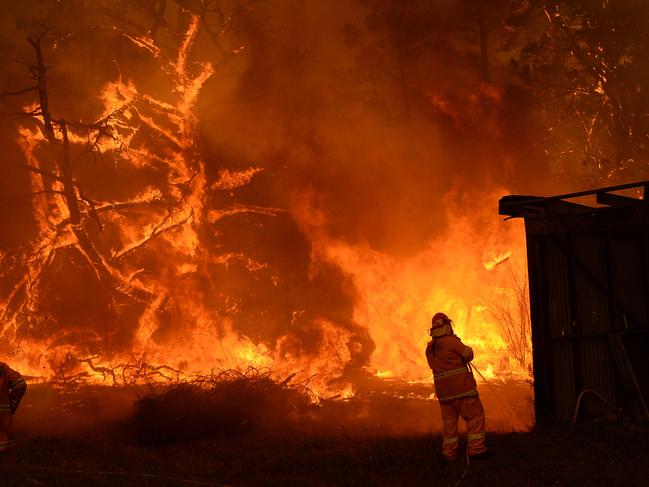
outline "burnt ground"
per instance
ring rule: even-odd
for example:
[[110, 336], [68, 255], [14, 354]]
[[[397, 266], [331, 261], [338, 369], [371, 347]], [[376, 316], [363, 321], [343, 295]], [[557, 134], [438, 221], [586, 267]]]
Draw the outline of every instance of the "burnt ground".
[[591, 426], [587, 427], [549, 427], [527, 433], [493, 434], [488, 435], [489, 446], [497, 453], [492, 459], [471, 465], [463, 479], [465, 467], [461, 460], [449, 467], [434, 454], [440, 437], [424, 434], [401, 437], [388, 436], [380, 434], [348, 435], [341, 431], [339, 435], [245, 435], [238, 438], [162, 447], [144, 446], [85, 437], [48, 436], [23, 438], [18, 447], [0, 461], [0, 483], [4, 486], [42, 485], [69, 486], [122, 486], [223, 485], [242, 486], [279, 485], [283, 486], [338, 485], [360, 486], [375, 485], [395, 486], [454, 485], [476, 486], [491, 485], [616, 485], [649, 485], [649, 463], [647, 457], [649, 438], [646, 429]]
[[[486, 461], [472, 463], [467, 470], [464, 459], [448, 466], [438, 455], [441, 436], [433, 431], [415, 431], [412, 416], [421, 412], [411, 395], [391, 396], [383, 402], [378, 399], [339, 402], [329, 409], [321, 407], [322, 416], [266, 428], [263, 419], [254, 427], [234, 435], [207, 440], [170, 444], [141, 443], [130, 423], [119, 416], [131, 407], [129, 392], [110, 390], [97, 394], [60, 394], [51, 389], [34, 387], [31, 391], [31, 398], [17, 418], [18, 447], [0, 457], [0, 486], [42, 485], [63, 486], [158, 486], [186, 485], [279, 486], [339, 485], [360, 486], [372, 485], [399, 486], [438, 485], [442, 486], [527, 485], [649, 485], [649, 428], [625, 422], [585, 421], [577, 425], [540, 425], [527, 432], [489, 432], [488, 441], [496, 456]], [[361, 411], [367, 421], [354, 423], [349, 419]], [[390, 425], [381, 424], [390, 410], [394, 419]], [[404, 418], [404, 431], [399, 431], [397, 417]]]

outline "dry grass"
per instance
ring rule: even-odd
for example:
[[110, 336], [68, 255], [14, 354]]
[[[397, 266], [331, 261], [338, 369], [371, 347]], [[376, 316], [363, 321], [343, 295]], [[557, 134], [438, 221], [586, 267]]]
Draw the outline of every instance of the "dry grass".
[[509, 286], [502, 290], [502, 294], [499, 299], [493, 300], [489, 303], [488, 311], [497, 324], [501, 335], [507, 344], [510, 355], [517, 361], [522, 368], [527, 368], [531, 372], [531, 320], [529, 304], [528, 279], [526, 272], [518, 273], [509, 261], [506, 266], [509, 274]]

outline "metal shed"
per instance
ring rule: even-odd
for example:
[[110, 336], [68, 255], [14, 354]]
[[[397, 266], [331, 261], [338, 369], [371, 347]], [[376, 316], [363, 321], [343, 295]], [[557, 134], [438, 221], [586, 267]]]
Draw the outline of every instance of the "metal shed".
[[[583, 396], [579, 416], [597, 416], [605, 414], [610, 404], [641, 421], [649, 421], [649, 256], [649, 181], [549, 197], [505, 196], [499, 202], [499, 214], [524, 218], [526, 231], [534, 371], [535, 402], [537, 421], [555, 418], [567, 420], [572, 419], [579, 397]], [[595, 194], [598, 206], [588, 206], [567, 200]], [[644, 191], [644, 199], [633, 198], [612, 192], [633, 189]]]

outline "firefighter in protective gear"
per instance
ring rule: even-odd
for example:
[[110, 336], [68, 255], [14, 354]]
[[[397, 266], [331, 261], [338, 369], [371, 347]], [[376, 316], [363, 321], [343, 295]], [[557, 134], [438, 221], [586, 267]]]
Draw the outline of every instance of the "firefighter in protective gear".
[[436, 395], [439, 401], [443, 423], [443, 436], [442, 451], [445, 458], [450, 462], [458, 458], [458, 417], [462, 417], [466, 423], [467, 435], [467, 449], [470, 457], [479, 458], [486, 456], [486, 441], [484, 411], [469, 362], [473, 359], [473, 350], [467, 346], [453, 333], [452, 322], [444, 313], [436, 313], [432, 319], [432, 326], [429, 332], [431, 340], [427, 345], [425, 354], [429, 365], [433, 372]]
[[16, 412], [27, 387], [25, 381], [21, 375], [4, 363], [0, 362], [0, 453], [14, 445], [13, 434], [13, 416]]

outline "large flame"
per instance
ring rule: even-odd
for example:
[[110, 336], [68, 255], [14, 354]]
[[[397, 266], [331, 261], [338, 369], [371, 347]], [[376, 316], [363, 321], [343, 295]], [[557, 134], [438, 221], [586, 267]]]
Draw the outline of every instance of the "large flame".
[[[476, 363], [488, 377], [528, 376], [530, 335], [522, 335], [517, 343], [507, 340], [496, 310], [516, 325], [526, 317], [520, 295], [511, 294], [513, 276], [521, 275], [525, 258], [522, 228], [514, 224], [503, 225], [496, 213], [495, 202], [507, 190], [499, 189], [482, 195], [490, 204], [470, 212], [460, 208], [458, 192], [449, 192], [443, 210], [451, 224], [445, 235], [435, 238], [413, 257], [394, 258], [363, 243], [352, 244], [329, 234], [327, 217], [311, 190], [297, 188], [290, 209], [237, 202], [214, 204], [265, 173], [255, 165], [239, 170], [220, 169], [210, 176], [198, 143], [196, 105], [202, 89], [216, 70], [210, 63], [194, 61], [193, 49], [200, 29], [199, 18], [193, 17], [174, 57], [166, 59], [153, 38], [119, 33], [158, 63], [170, 89], [165, 97], [155, 97], [124, 76], [105, 84], [98, 98], [103, 108], [90, 123], [58, 123], [50, 134], [42, 113], [38, 124], [21, 126], [17, 140], [28, 166], [36, 237], [19, 254], [2, 256], [11, 286], [0, 305], [2, 328], [0, 334], [14, 365], [33, 377], [107, 384], [175, 380], [220, 369], [269, 368], [277, 378], [307, 382], [316, 396], [353, 395], [353, 378], [348, 373], [361, 357], [370, 357], [361, 365], [374, 376], [416, 381], [431, 377], [423, 355], [431, 315], [442, 310], [453, 318], [456, 332], [476, 350]], [[205, 246], [219, 237], [218, 225], [234, 217], [279, 218], [284, 216], [295, 221], [310, 247], [311, 278], [326, 265], [338, 269], [353, 282], [353, 325], [327, 315], [304, 316], [303, 308], [279, 319], [260, 312], [251, 327], [270, 330], [277, 319], [287, 321], [281, 329], [296, 330], [269, 339], [245, 330], [235, 319], [244, 304], [228, 295], [219, 280], [231, 267], [277, 286], [284, 277], [273, 272], [272, 263], [239, 250]], [[67, 143], [71, 149], [113, 159], [121, 171], [132, 176], [117, 197], [94, 181], [96, 195], [89, 197], [77, 182], [65, 178], [58, 166]], [[100, 284], [74, 302], [78, 312], [70, 317], [44, 290], [63, 290], [75, 276], [89, 274]], [[94, 306], [110, 311], [110, 316], [83, 313]], [[100, 297], [104, 285], [110, 288], [109, 298]], [[366, 330], [371, 340], [361, 339], [359, 330]]]
[[[520, 224], [504, 226], [491, 207], [480, 208], [468, 213], [453, 202], [454, 194], [448, 193], [446, 210], [451, 226], [443, 237], [430, 241], [422, 251], [410, 258], [396, 259], [363, 245], [351, 245], [327, 235], [325, 216], [314, 207], [312, 195], [306, 194], [297, 199], [295, 213], [313, 243], [313, 259], [316, 264], [323, 261], [333, 262], [352, 276], [358, 295], [354, 310], [354, 320], [368, 328], [376, 346], [368, 368], [376, 376], [409, 380], [424, 380], [430, 377], [423, 353], [428, 339], [427, 333], [431, 317], [440, 310], [452, 317], [456, 334], [475, 350], [476, 363], [487, 377], [529, 377], [531, 344], [527, 308], [527, 294], [520, 287], [525, 276], [524, 265], [525, 259], [524, 234]], [[519, 326], [524, 335], [518, 343], [506, 342], [506, 326]], [[484, 195], [484, 200], [494, 202], [507, 191], [501, 190]], [[524, 292], [518, 295], [512, 292], [512, 287]], [[519, 350], [510, 350], [517, 345]]]

